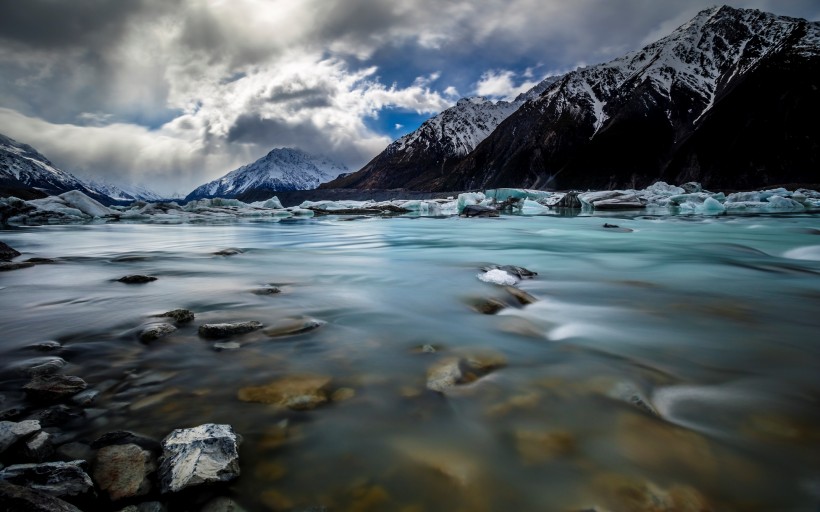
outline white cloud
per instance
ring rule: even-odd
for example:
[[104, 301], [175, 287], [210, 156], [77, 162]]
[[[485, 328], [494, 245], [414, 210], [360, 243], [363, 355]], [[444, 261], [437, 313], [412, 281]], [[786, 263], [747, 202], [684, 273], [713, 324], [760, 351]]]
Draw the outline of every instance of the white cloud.
[[[515, 72], [508, 70], [493, 70], [482, 73], [480, 80], [475, 85], [475, 92], [477, 95], [503, 99], [508, 101], [513, 99], [520, 94], [527, 91], [539, 83], [539, 81], [525, 80], [516, 84], [515, 80], [517, 76]], [[532, 75], [531, 68], [529, 74], [531, 78]], [[523, 78], [527, 78], [526, 73]]]

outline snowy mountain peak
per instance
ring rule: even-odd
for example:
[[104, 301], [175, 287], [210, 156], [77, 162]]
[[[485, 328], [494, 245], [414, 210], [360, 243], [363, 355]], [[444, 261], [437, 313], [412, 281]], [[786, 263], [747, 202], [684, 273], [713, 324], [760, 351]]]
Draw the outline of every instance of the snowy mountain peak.
[[20, 187], [36, 189], [46, 193], [59, 193], [75, 189], [85, 190], [84, 184], [73, 175], [54, 166], [47, 158], [32, 147], [0, 134], [0, 180], [10, 184], [16, 184]]
[[232, 198], [249, 191], [261, 189], [272, 191], [305, 190], [314, 189], [319, 185], [349, 171], [346, 167], [323, 156], [312, 155], [296, 148], [275, 148], [255, 162], [241, 167], [230, 172], [223, 177], [200, 186], [187, 196], [189, 200], [210, 197], [219, 197]]

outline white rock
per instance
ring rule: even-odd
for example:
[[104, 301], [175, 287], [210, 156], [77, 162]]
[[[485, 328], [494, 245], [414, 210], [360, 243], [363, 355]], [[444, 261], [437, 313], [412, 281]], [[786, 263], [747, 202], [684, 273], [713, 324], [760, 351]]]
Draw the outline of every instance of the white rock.
[[163, 493], [176, 492], [188, 487], [213, 482], [222, 482], [231, 480], [239, 476], [240, 471], [238, 462], [237, 437], [230, 425], [222, 424], [206, 424], [192, 428], [175, 430], [162, 441], [163, 451], [160, 468], [160, 480]]

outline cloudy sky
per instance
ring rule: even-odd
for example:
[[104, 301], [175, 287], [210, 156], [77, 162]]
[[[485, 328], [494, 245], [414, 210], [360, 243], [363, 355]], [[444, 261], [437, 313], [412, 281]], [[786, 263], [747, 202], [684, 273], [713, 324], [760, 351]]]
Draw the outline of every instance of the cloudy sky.
[[[182, 193], [261, 156], [274, 147], [291, 146], [333, 157], [355, 171], [399, 136], [416, 128], [423, 120], [453, 104], [460, 97], [480, 94], [498, 99], [512, 97], [549, 75], [612, 59], [663, 36], [714, 2], [701, 0], [277, 0], [0, 0], [0, 133], [35, 146], [60, 167], [82, 176], [94, 176], [116, 183], [144, 183], [163, 193]], [[726, 3], [815, 20], [820, 19], [818, 0], [739, 0]]]

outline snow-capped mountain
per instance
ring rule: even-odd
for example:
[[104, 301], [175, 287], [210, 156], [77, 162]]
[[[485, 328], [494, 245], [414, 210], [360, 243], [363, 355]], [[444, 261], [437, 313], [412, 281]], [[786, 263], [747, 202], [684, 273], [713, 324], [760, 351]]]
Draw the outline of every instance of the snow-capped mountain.
[[415, 177], [429, 169], [444, 173], [455, 163], [469, 154], [481, 142], [495, 130], [497, 126], [527, 101], [537, 96], [561, 77], [548, 77], [530, 90], [520, 95], [511, 102], [501, 101], [494, 102], [484, 97], [461, 98], [456, 104], [424, 122], [419, 128], [393, 142], [360, 171], [325, 184], [322, 188], [381, 188], [386, 189], [399, 187], [410, 188], [416, 186]]
[[141, 201], [154, 202], [161, 201], [168, 198], [142, 185], [119, 185], [92, 179], [83, 180], [87, 187], [107, 196], [115, 201], [124, 202]]
[[0, 188], [12, 194], [29, 195], [54, 195], [73, 190], [78, 190], [95, 199], [110, 202], [106, 196], [88, 187], [84, 182], [68, 172], [55, 167], [47, 158], [30, 145], [18, 142], [0, 133]]
[[301, 150], [293, 148], [276, 148], [263, 157], [252, 163], [231, 171], [223, 177], [200, 186], [190, 193], [185, 199], [189, 200], [215, 197], [232, 198], [253, 191], [264, 190], [273, 192], [282, 191], [316, 189], [319, 185], [349, 171], [345, 166], [334, 162], [324, 157], [309, 154]]
[[[702, 181], [707, 187], [747, 188], [793, 182], [816, 182], [820, 159], [820, 96], [817, 70], [820, 66], [820, 23], [743, 9], [719, 7], [705, 10], [665, 38], [608, 63], [577, 69], [528, 99], [471, 151], [443, 172], [441, 165], [421, 167], [404, 183], [391, 184], [422, 190], [462, 190], [510, 186], [534, 188], [604, 188], [645, 186], [660, 179], [670, 182]], [[390, 174], [388, 168], [365, 168], [347, 178], [348, 186], [360, 186], [359, 173]]]

